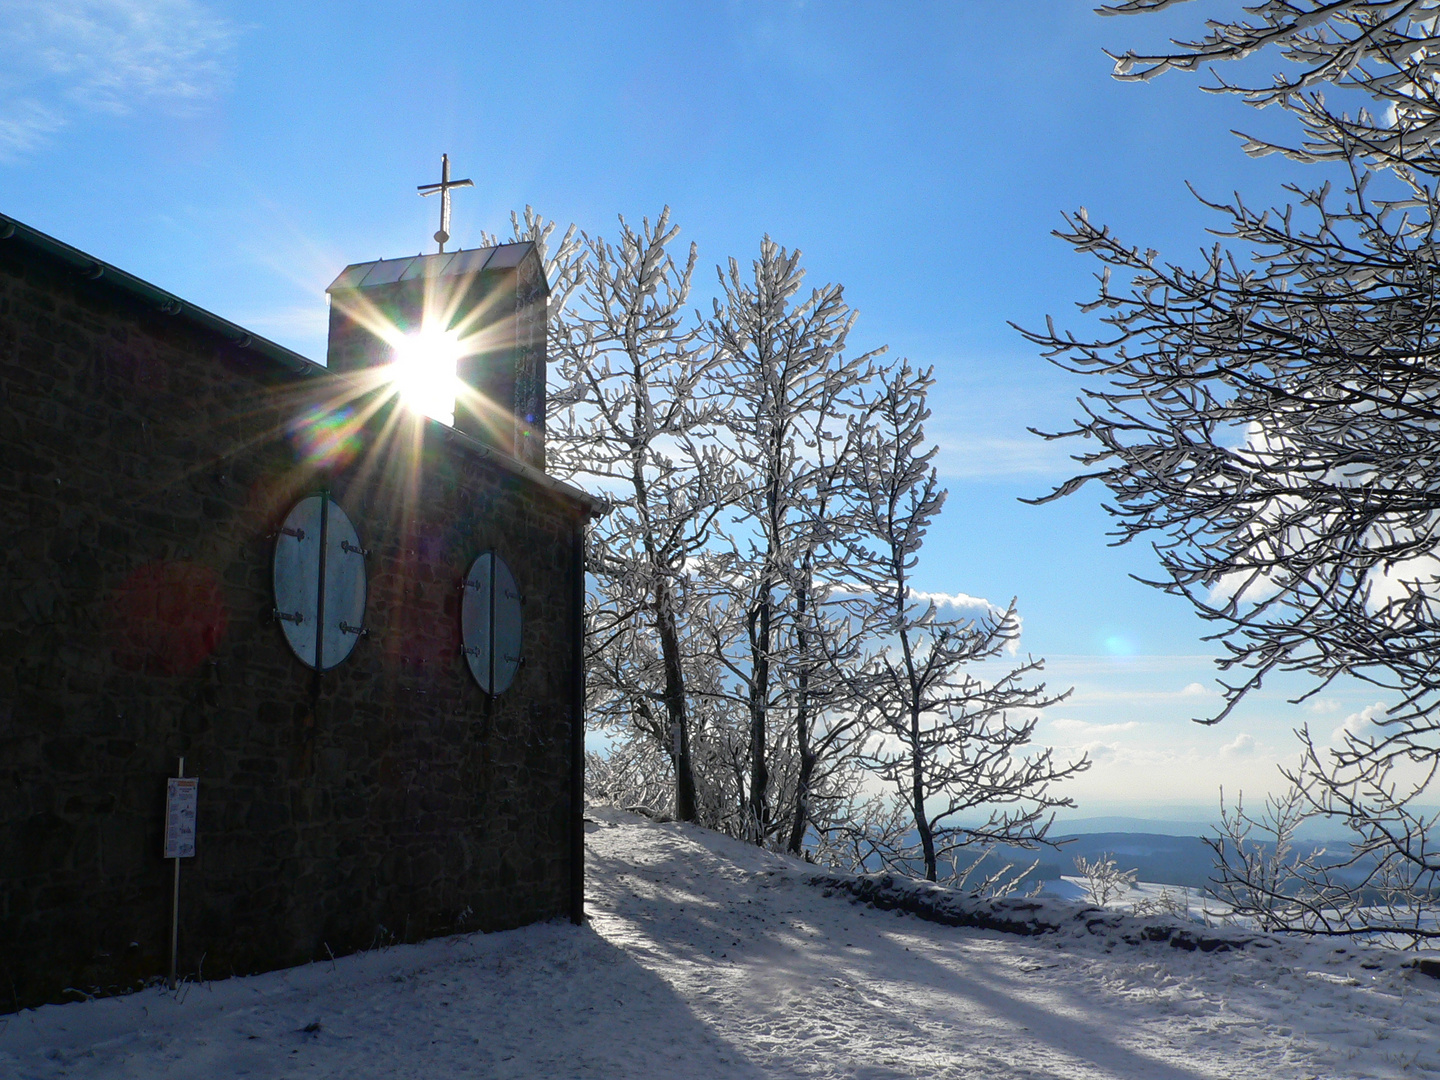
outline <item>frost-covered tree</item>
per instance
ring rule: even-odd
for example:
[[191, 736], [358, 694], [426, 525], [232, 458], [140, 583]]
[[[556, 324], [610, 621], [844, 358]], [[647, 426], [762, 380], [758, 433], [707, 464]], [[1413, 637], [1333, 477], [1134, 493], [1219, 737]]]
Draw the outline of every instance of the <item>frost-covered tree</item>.
[[710, 376], [715, 357], [700, 339], [700, 326], [686, 310], [697, 256], [693, 244], [682, 267], [668, 251], [679, 232], [666, 210], [636, 231], [622, 219], [615, 245], [599, 237], [584, 240], [586, 260], [567, 307], [552, 320], [550, 349], [560, 377], [548, 432], [556, 469], [602, 490], [612, 507], [590, 530], [587, 565], [595, 583], [588, 617], [591, 695], [603, 715], [624, 716], [635, 730], [653, 739], [670, 758], [675, 781], [675, 817], [692, 822], [698, 817], [689, 674], [694, 665], [687, 649], [687, 623], [695, 601], [687, 564], [710, 544], [717, 517], [730, 502], [730, 477], [724, 449], [711, 438], [725, 399]]
[[1074, 864], [1077, 874], [1083, 881], [1083, 888], [1090, 903], [1099, 907], [1105, 907], [1124, 896], [1134, 887], [1138, 873], [1136, 869], [1121, 870], [1112, 855], [1104, 852], [1091, 861], [1081, 856], [1075, 857]]
[[[788, 730], [793, 742], [793, 779], [788, 788], [786, 851], [799, 855], [810, 827], [823, 828], [848, 814], [858, 783], [854, 754], [867, 736], [867, 716], [855, 706], [853, 674], [862, 662], [867, 628], [853, 620], [835, 591], [848, 585], [844, 542], [852, 526], [846, 482], [858, 444], [855, 433], [862, 429], [851, 417], [844, 440], [823, 432], [808, 449], [814, 456], [810, 501], [800, 511], [803, 523], [795, 539], [789, 594], [790, 647], [778, 661], [783, 683], [788, 692]], [[837, 380], [832, 389], [844, 388], [845, 380]]]
[[804, 275], [798, 251], [788, 252], [766, 236], [748, 275], [733, 258], [720, 276], [721, 298], [716, 300], [708, 331], [718, 363], [716, 376], [733, 396], [725, 420], [727, 440], [734, 449], [740, 483], [733, 500], [726, 546], [707, 561], [709, 585], [714, 591], [716, 655], [726, 663], [748, 714], [748, 834], [758, 842], [767, 842], [783, 825], [777, 810], [771, 764], [786, 758], [790, 827], [786, 845], [798, 851], [820, 754], [835, 747], [841, 736], [835, 724], [817, 740], [814, 725], [826, 710], [836, 633], [824, 616], [825, 594], [820, 561], [838, 521], [832, 514], [843, 502], [837, 493], [847, 402], [871, 376], [876, 352], [845, 356], [846, 341], [855, 319], [839, 285], [825, 285], [800, 298]]
[[1074, 802], [1051, 791], [1053, 785], [1088, 768], [1088, 759], [1058, 764], [1051, 749], [1030, 746], [1040, 710], [1065, 698], [1026, 680], [1043, 668], [1043, 660], [1027, 658], [990, 680], [970, 671], [971, 666], [999, 658], [1019, 633], [1015, 606], [976, 620], [942, 619], [933, 600], [916, 598], [910, 582], [925, 535], [947, 498], [931, 462], [938, 448], [926, 445], [924, 430], [931, 373], [914, 371], [906, 362], [886, 374], [861, 431], [848, 479], [855, 498], [853, 530], [845, 539], [850, 575], [863, 594], [855, 610], [883, 642], [857, 683], [859, 703], [875, 730], [865, 762], [893, 786], [911, 818], [927, 879], [936, 881], [938, 865], [966, 846], [1001, 843], [1030, 847], [1045, 841], [1053, 810]]
[[1223, 915], [1248, 920], [1266, 931], [1300, 927], [1307, 919], [1321, 926], [1329, 919], [1340, 923], [1360, 901], [1348, 885], [1342, 893], [1323, 896], [1307, 885], [1326, 865], [1324, 849], [1297, 850], [1295, 833], [1306, 817], [1306, 807], [1300, 794], [1293, 788], [1268, 798], [1259, 816], [1246, 811], [1242, 794], [1233, 807], [1227, 806], [1221, 791], [1221, 824], [1215, 836], [1204, 838], [1215, 854], [1219, 878], [1211, 883], [1214, 896], [1226, 906]]
[[[667, 251], [677, 232], [666, 214], [634, 231], [623, 220], [616, 245], [568, 232], [553, 251], [546, 245], [555, 227], [528, 210], [511, 221], [517, 238], [536, 241], [553, 280], [549, 346], [560, 377], [548, 425], [552, 468], [608, 495], [613, 508], [590, 532], [587, 666], [592, 720], [618, 735], [607, 766], [596, 765], [595, 790], [611, 798], [800, 853], [809, 834], [832, 846], [861, 811], [873, 822], [895, 816], [864, 799], [862, 765], [886, 768], [857, 754], [889, 700], [876, 688], [884, 660], [859, 677], [878, 624], [888, 636], [897, 624], [883, 597], [908, 595], [903, 557], [899, 582], [879, 583], [893, 568], [883, 559], [859, 570], [869, 606], [855, 600], [857, 536], [873, 526], [886, 481], [907, 492], [929, 381], [906, 366], [884, 379], [874, 352], [847, 356], [846, 343], [855, 318], [837, 284], [803, 293], [801, 257], [766, 238], [748, 274], [733, 259], [720, 274], [721, 296], [704, 326], [686, 317], [696, 250], [681, 268]], [[902, 600], [901, 641], [923, 668], [910, 670], [920, 690], [921, 741], [907, 761], [920, 762], [928, 797], [944, 789], [953, 806], [923, 825], [930, 874], [965, 841], [1042, 839], [1046, 784], [1069, 773], [1050, 766], [1049, 753], [1023, 754], [1035, 721], [1009, 722], [1005, 709], [1046, 704], [1044, 688], [1020, 685], [1039, 664], [1026, 664], [993, 686], [954, 677], [960, 663], [989, 657], [1010, 639], [1014, 613], [990, 625], [940, 621]], [[1024, 812], [998, 811], [958, 842], [950, 818], [983, 803], [1011, 806], [1025, 799]], [[917, 510], [905, 557], [912, 559], [944, 493]]]
[[[512, 242], [530, 242], [534, 244], [545, 272], [550, 291], [547, 314], [553, 342], [555, 333], [563, 331], [563, 318], [570, 300], [585, 280], [588, 250], [585, 240], [572, 222], [557, 241], [552, 239], [558, 223], [545, 218], [527, 204], [523, 214], [511, 211]], [[479, 234], [483, 244], [492, 246], [503, 242], [500, 237], [483, 231]]]
[[[1196, 269], [1177, 267], [1116, 237], [1079, 211], [1058, 235], [1103, 263], [1099, 296], [1083, 309], [1100, 312], [1107, 331], [1090, 338], [1049, 329], [1027, 334], [1059, 365], [1093, 377], [1077, 426], [1051, 438], [1084, 437], [1083, 471], [1046, 498], [1068, 495], [1093, 478], [1109, 487], [1119, 542], [1150, 537], [1163, 570], [1156, 586], [1190, 601], [1222, 643], [1225, 701], [1213, 724], [1275, 671], [1304, 673], [1312, 694], [1345, 675], [1394, 690], [1399, 701], [1371, 732], [1346, 732], [1339, 747], [1323, 747], [1303, 729], [1303, 762], [1287, 774], [1304, 813], [1332, 816], [1354, 829], [1353, 863], [1418, 908], [1434, 907], [1440, 860], [1430, 841], [1435, 821], [1420, 806], [1440, 763], [1440, 557], [1440, 260], [1436, 260], [1437, 178], [1440, 174], [1440, 0], [1266, 0], [1162, 55], [1116, 57], [1117, 78], [1136, 80], [1275, 50], [1288, 64], [1274, 78], [1249, 87], [1217, 79], [1207, 89], [1286, 110], [1298, 119], [1303, 135], [1292, 145], [1247, 138], [1248, 154], [1279, 153], [1322, 170], [1316, 182], [1288, 187], [1297, 205], [1258, 211], [1239, 198], [1210, 205], [1225, 221], [1217, 231], [1234, 249], [1215, 246]], [[1338, 875], [1300, 865], [1286, 886], [1303, 904], [1347, 912], [1336, 924], [1297, 917], [1296, 929], [1417, 934], [1377, 909], [1340, 901]], [[1170, 8], [1177, 0], [1131, 0], [1101, 9], [1108, 15]], [[1241, 858], [1228, 868], [1261, 894], [1271, 887]]]

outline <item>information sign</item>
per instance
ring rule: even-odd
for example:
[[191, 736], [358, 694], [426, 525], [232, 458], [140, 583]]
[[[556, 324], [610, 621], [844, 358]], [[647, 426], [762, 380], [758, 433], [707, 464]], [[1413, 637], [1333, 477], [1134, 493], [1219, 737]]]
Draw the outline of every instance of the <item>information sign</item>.
[[186, 858], [195, 856], [196, 817], [198, 778], [170, 778], [168, 782], [166, 806], [166, 823], [164, 845], [164, 858]]

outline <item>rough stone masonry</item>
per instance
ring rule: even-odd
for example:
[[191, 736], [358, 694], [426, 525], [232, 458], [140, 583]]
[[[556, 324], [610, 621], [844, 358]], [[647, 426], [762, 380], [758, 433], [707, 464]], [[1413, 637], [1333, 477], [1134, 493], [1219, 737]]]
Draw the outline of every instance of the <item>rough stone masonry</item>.
[[[512, 267], [524, 263], [542, 314], [537, 360], [531, 310], [520, 312], [515, 350], [497, 355], [484, 379], [526, 395], [520, 436], [493, 440], [400, 413], [384, 391], [318, 365], [0, 215], [0, 792], [0, 1011], [131, 988], [167, 970], [172, 864], [161, 858], [165, 787], [181, 755], [199, 784], [197, 856], [182, 861], [179, 970], [212, 978], [285, 966], [393, 941], [579, 914], [583, 681], [580, 668], [581, 530], [595, 500], [540, 473], [543, 431], [543, 277], [533, 250], [505, 252]], [[341, 665], [317, 676], [290, 652], [274, 616], [271, 563], [277, 529], [296, 500], [327, 488], [369, 550], [365, 635]], [[460, 587], [472, 559], [490, 549], [509, 563], [523, 598], [523, 664], [509, 691], [490, 699], [470, 676], [460, 650]]]

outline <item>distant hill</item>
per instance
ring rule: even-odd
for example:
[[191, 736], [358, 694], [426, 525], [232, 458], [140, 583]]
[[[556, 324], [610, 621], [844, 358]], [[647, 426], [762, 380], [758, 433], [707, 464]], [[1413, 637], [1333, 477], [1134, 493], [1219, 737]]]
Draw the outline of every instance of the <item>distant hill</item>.
[[[1019, 869], [1039, 860], [1029, 882], [1050, 881], [1077, 874], [1075, 859], [1095, 860], [1113, 856], [1120, 871], [1136, 870], [1139, 881], [1204, 890], [1215, 875], [1214, 852], [1199, 836], [1177, 836], [1153, 833], [1120, 831], [1089, 833], [1057, 837], [1062, 847], [1031, 852], [1014, 848], [998, 847], [976, 872], [982, 875], [1009, 862]], [[1334, 857], [1341, 858], [1349, 850], [1342, 844], [1312, 841], [1297, 842], [1292, 854], [1306, 855], [1315, 848], [1324, 848]], [[1358, 867], [1342, 871], [1339, 877], [1360, 881], [1365, 873]]]
[[[1170, 836], [1188, 836], [1192, 837], [1213, 836], [1219, 823], [1218, 814], [1213, 820], [1201, 819], [1166, 819], [1123, 816], [1101, 816], [1057, 820], [1054, 829], [1057, 835], [1080, 835], [1122, 833], [1137, 833]], [[1342, 825], [1326, 820], [1314, 820], [1303, 823], [1296, 835], [1302, 839], [1315, 842], [1349, 840], [1351, 835]]]
[[1198, 889], [1204, 889], [1213, 875], [1213, 852], [1197, 834], [1187, 836], [1145, 832], [1116, 831], [1090, 833], [1061, 837], [1062, 845], [1059, 849], [1030, 852], [1019, 849], [1001, 848], [992, 853], [986, 864], [997, 867], [1007, 862], [1023, 867], [1038, 859], [1039, 864], [1029, 877], [1032, 881], [1055, 880], [1064, 875], [1074, 875], [1076, 857], [1093, 860], [1113, 855], [1120, 870], [1137, 870], [1139, 880]]
[[1195, 837], [1212, 834], [1213, 826], [1208, 822], [1200, 819], [1180, 820], [1123, 816], [1097, 816], [1084, 818], [1057, 820], [1053, 830], [1058, 834], [1068, 836], [1119, 833], [1135, 833], [1168, 836], [1184, 836]]
[[[1062, 846], [1033, 851], [1003, 846], [994, 849], [970, 878], [974, 884], [1008, 863], [1018, 871], [1035, 862], [1039, 863], [1027, 878], [1028, 886], [1077, 874], [1075, 861], [1079, 856], [1091, 861], [1113, 855], [1120, 871], [1136, 870], [1139, 881], [1205, 890], [1215, 875], [1214, 853], [1202, 837], [1216, 835], [1216, 829], [1202, 822], [1116, 817], [1079, 819], [1058, 823], [1052, 837]], [[1333, 858], [1344, 858], [1349, 843], [1326, 823], [1320, 823], [1307, 834], [1296, 839], [1291, 855], [1306, 855], [1318, 848], [1325, 848]], [[1359, 882], [1365, 875], [1361, 867], [1341, 871], [1339, 877]], [[917, 864], [910, 872], [912, 876], [923, 877], [923, 868]], [[962, 868], [969, 862], [963, 852], [959, 861]], [[903, 840], [915, 842], [913, 830]], [[879, 869], [878, 862], [869, 869]]]
[[[1038, 860], [1038, 864], [1028, 877], [1027, 882], [1051, 881], [1076, 874], [1075, 859], [1080, 856], [1092, 861], [1108, 855], [1114, 856], [1120, 871], [1136, 870], [1141, 881], [1201, 889], [1206, 887], [1213, 873], [1213, 852], [1198, 835], [1173, 835], [1144, 832], [1116, 831], [1061, 836], [1057, 838], [1063, 846], [1034, 851], [1002, 846], [991, 852], [972, 877], [972, 882], [977, 882], [1009, 862], [1018, 871]], [[913, 876], [923, 876], [923, 869], [917, 865], [912, 871]], [[961, 867], [969, 861], [962, 852]]]

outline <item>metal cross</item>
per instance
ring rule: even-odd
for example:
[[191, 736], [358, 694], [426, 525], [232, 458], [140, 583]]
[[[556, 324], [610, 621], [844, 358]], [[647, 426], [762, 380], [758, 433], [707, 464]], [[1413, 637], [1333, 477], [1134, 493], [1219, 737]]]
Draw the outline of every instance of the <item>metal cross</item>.
[[441, 194], [441, 217], [440, 228], [432, 237], [439, 243], [439, 252], [443, 253], [445, 244], [450, 238], [449, 230], [450, 224], [450, 192], [451, 188], [474, 187], [471, 179], [451, 181], [450, 176], [450, 168], [447, 154], [442, 154], [442, 181], [437, 184], [420, 185], [417, 189], [422, 197], [437, 193]]

